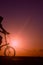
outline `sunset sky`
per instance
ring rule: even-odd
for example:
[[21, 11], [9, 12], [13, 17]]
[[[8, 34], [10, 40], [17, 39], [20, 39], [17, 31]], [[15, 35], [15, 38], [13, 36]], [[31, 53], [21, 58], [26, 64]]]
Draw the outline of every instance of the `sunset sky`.
[[20, 56], [25, 55], [29, 55], [30, 52], [28, 51], [31, 50], [33, 51], [35, 48], [36, 51], [42, 49], [43, 49], [43, 0], [42, 1], [40, 0], [0, 0], [0, 16], [4, 16], [2, 17], [4, 18], [2, 24], [5, 29], [11, 33], [9, 36], [10, 36], [9, 39], [10, 37], [10, 42], [11, 44], [10, 45], [14, 47], [16, 49], [17, 55], [22, 55]]

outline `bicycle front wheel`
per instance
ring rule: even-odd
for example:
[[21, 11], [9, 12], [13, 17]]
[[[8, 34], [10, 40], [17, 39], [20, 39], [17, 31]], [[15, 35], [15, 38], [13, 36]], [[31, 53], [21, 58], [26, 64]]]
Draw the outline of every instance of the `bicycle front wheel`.
[[15, 49], [12, 47], [9, 46], [5, 48], [4, 55], [7, 56], [15, 56]]

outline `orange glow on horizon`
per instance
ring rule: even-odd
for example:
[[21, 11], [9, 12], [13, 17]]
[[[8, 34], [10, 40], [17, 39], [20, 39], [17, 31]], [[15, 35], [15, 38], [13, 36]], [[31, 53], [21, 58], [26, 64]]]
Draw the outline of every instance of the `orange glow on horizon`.
[[17, 47], [18, 47], [19, 43], [20, 42], [16, 39], [12, 38], [11, 41], [11, 45]]
[[[29, 40], [28, 39], [29, 43], [26, 42], [27, 41], [26, 38], [23, 35], [20, 36], [20, 35], [15, 35], [15, 36], [14, 35], [10, 35], [10, 37], [7, 38], [9, 40], [9, 45], [14, 48], [16, 52], [16, 56], [38, 56], [38, 55], [42, 55], [43, 53], [39, 51], [37, 51], [38, 49], [36, 48], [36, 51], [34, 51], [35, 48], [34, 49], [32, 49], [33, 46], [31, 45], [31, 41], [30, 38], [28, 38]], [[3, 55], [3, 51], [4, 49], [2, 50], [2, 52], [0, 53], [1, 54]], [[32, 47], [31, 46], [32, 46]], [[32, 50], [31, 49], [32, 49]]]
[[17, 49], [18, 47], [19, 49], [22, 45], [22, 41], [21, 38], [12, 36], [10, 37], [10, 41], [9, 41], [11, 46]]

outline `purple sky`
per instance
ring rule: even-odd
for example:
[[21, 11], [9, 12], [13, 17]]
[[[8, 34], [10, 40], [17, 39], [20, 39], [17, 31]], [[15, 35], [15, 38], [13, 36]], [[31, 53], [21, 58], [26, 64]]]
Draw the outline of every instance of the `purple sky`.
[[[31, 48], [36, 48], [34, 47], [39, 48], [37, 47], [42, 48], [43, 48], [43, 1], [39, 0], [41, 1], [37, 0], [31, 0], [33, 1], [29, 0], [31, 1], [27, 0], [0, 0], [0, 15], [4, 17], [3, 23], [2, 23], [6, 30], [7, 30], [12, 33], [12, 36], [14, 33], [14, 37], [16, 35], [20, 35], [18, 34], [22, 35], [23, 39], [27, 41], [25, 43], [29, 48], [29, 44]], [[24, 37], [25, 37], [25, 38], [24, 39]]]

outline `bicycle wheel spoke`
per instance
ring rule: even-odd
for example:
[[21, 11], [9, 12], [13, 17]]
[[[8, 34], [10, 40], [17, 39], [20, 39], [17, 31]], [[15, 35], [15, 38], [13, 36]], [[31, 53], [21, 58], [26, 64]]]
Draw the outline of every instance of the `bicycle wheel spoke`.
[[9, 47], [5, 49], [4, 55], [7, 56], [15, 56], [15, 50], [11, 47]]

